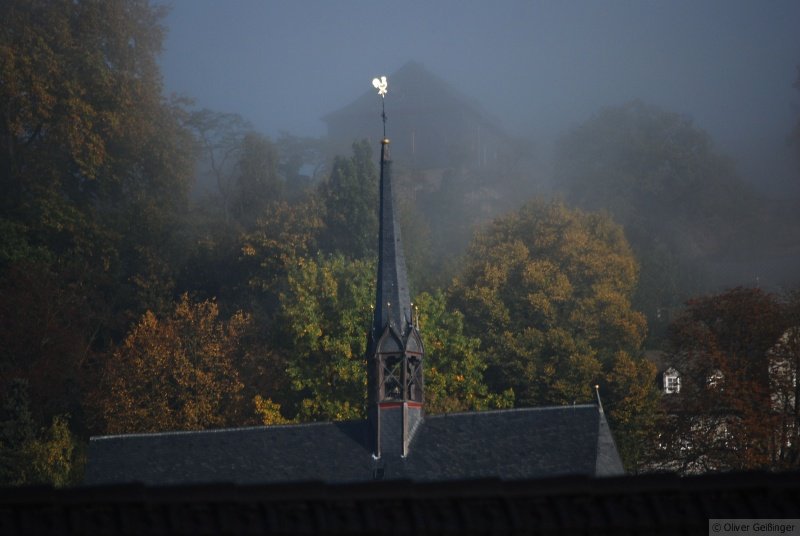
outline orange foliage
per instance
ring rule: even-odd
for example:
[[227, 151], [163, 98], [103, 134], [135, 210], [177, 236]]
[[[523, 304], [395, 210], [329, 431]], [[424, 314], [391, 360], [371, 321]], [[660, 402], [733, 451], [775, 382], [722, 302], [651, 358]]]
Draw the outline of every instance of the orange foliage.
[[241, 402], [242, 385], [235, 364], [238, 357], [239, 340], [249, 321], [248, 317], [238, 311], [226, 324], [218, 319], [219, 312], [215, 301], [191, 303], [185, 293], [167, 319], [159, 319], [151, 312], [145, 313], [106, 363], [97, 408], [105, 422], [107, 433], [153, 432], [171, 430], [193, 430], [233, 425]]

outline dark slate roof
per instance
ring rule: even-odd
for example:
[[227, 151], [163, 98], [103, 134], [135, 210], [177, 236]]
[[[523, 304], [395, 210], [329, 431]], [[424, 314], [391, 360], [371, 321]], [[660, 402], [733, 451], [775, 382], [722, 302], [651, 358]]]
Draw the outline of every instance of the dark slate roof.
[[88, 485], [117, 482], [140, 482], [153, 485], [212, 482], [260, 483], [322, 480], [332, 482], [344, 482], [368, 479], [372, 473], [372, 458], [366, 447], [368, 443], [366, 421], [351, 421], [183, 432], [120, 435], [90, 438], [85, 481]]
[[391, 161], [386, 160], [387, 145], [383, 143], [381, 148], [380, 195], [380, 219], [378, 272], [372, 338], [377, 341], [388, 324], [401, 336], [406, 336], [407, 327], [411, 320], [411, 310], [405, 259], [402, 245], [400, 229], [394, 208], [394, 199], [392, 191]]
[[407, 458], [374, 460], [368, 448], [368, 421], [356, 421], [229, 429], [210, 431], [122, 435], [91, 438], [85, 482], [91, 484], [138, 482], [153, 485], [223, 482], [246, 484], [309, 481], [336, 483], [367, 481], [375, 478], [438, 481], [487, 477], [514, 480], [569, 475], [599, 476], [623, 474], [623, 469], [602, 411], [595, 405], [572, 406], [450, 414], [427, 417], [416, 433]]
[[[595, 405], [574, 406], [463, 413], [426, 418], [423, 431], [416, 436], [405, 464], [405, 476], [421, 481], [485, 478], [495, 477], [507, 480], [548, 477], [560, 475], [595, 475], [599, 460], [598, 449], [601, 439], [601, 422], [605, 422]], [[622, 465], [614, 447], [615, 461], [603, 456], [603, 474], [622, 474]], [[610, 435], [606, 424], [604, 428], [609, 441]]]

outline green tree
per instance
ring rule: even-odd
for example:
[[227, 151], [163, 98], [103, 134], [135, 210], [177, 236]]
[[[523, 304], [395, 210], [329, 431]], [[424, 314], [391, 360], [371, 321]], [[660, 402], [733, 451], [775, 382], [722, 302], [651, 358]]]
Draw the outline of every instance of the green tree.
[[324, 143], [322, 139], [318, 138], [297, 137], [282, 131], [275, 142], [278, 154], [278, 172], [284, 179], [286, 183], [286, 194], [289, 199], [294, 199], [301, 196], [315, 184], [327, 161], [324, 155]]
[[[315, 260], [297, 259], [290, 270], [287, 290], [281, 296], [280, 334], [292, 391], [289, 404], [281, 405], [298, 420], [337, 420], [363, 418], [365, 414], [367, 379], [366, 338], [372, 318], [375, 266], [373, 261], [320, 254]], [[462, 316], [458, 311], [447, 312], [443, 293], [430, 294], [422, 293], [416, 303], [421, 332], [426, 351], [425, 368], [426, 412], [435, 413], [509, 407], [513, 401], [513, 392], [492, 393], [484, 382], [483, 373], [486, 367], [478, 352], [480, 340], [465, 335]]]
[[42, 483], [51, 484], [56, 487], [80, 484], [83, 470], [83, 458], [79, 455], [80, 450], [76, 439], [70, 430], [69, 420], [67, 416], [58, 416], [53, 418], [49, 427], [41, 432], [39, 438], [28, 445], [28, 449], [31, 455], [32, 483]]
[[198, 148], [203, 168], [210, 176], [221, 206], [224, 222], [230, 224], [234, 205], [238, 195], [236, 166], [242, 155], [245, 137], [251, 130], [251, 125], [238, 114], [217, 112], [207, 109], [191, 112], [188, 122], [198, 141]]
[[316, 259], [297, 258], [289, 269], [287, 290], [281, 294], [280, 322], [283, 347], [287, 353], [287, 371], [297, 400], [293, 401], [300, 420], [340, 420], [362, 418], [365, 414], [367, 370], [365, 359], [367, 334], [371, 319], [371, 309], [375, 266], [371, 260], [349, 260], [341, 255], [329, 257], [319, 254]]
[[319, 192], [324, 208], [324, 229], [321, 242], [327, 252], [338, 252], [353, 258], [362, 258], [374, 256], [377, 248], [378, 220], [376, 205], [378, 198], [378, 179], [369, 144], [365, 140], [353, 144], [353, 156], [349, 158], [337, 157], [334, 161], [330, 178], [320, 185]]
[[425, 347], [424, 377], [425, 381], [425, 411], [432, 414], [462, 411], [478, 411], [493, 408], [507, 408], [513, 405], [514, 398], [513, 391], [509, 389], [501, 393], [490, 392], [484, 378], [484, 373], [487, 367], [479, 351], [481, 339], [465, 335], [463, 315], [458, 310], [448, 311], [444, 292], [438, 291], [433, 294], [423, 293], [416, 298], [414, 305], [419, 318], [420, 331]]
[[517, 211], [495, 221], [477, 234], [468, 250], [461, 274], [456, 278], [450, 291], [452, 304], [464, 313], [467, 332], [482, 333], [482, 352], [490, 366], [487, 372], [489, 386], [494, 393], [513, 388], [519, 407], [593, 401], [595, 384], [600, 384], [608, 394], [607, 410], [615, 424], [628, 427], [637, 410], [649, 410], [653, 386], [636, 391], [624, 390], [653, 373], [640, 355], [646, 329], [644, 315], [633, 310], [630, 300], [637, 283], [637, 264], [620, 228], [607, 215], [571, 210], [557, 202], [532, 201]]
[[26, 475], [31, 471], [32, 462], [28, 446], [35, 440], [36, 426], [30, 411], [26, 381], [18, 379], [8, 384], [3, 396], [2, 417], [0, 421], [0, 482], [4, 485], [18, 485], [26, 483], [31, 479]]
[[[435, 256], [432, 241], [432, 231], [428, 224], [427, 219], [418, 204], [409, 196], [397, 196], [395, 203], [402, 235], [404, 252], [408, 273], [410, 287], [418, 292], [425, 291], [433, 292], [443, 286], [438, 283], [448, 282], [452, 274], [442, 268]], [[438, 255], [443, 254], [439, 250]]]
[[51, 484], [59, 487], [75, 483], [79, 480], [80, 464], [76, 455], [76, 440], [69, 429], [67, 416], [59, 415], [53, 418], [49, 428], [37, 429], [29, 405], [27, 382], [17, 379], [9, 384], [4, 394], [0, 414], [0, 485], [16, 485]]
[[285, 187], [284, 182], [278, 175], [278, 153], [273, 143], [266, 137], [254, 132], [248, 132], [242, 141], [242, 149], [238, 163], [238, 182], [235, 202], [237, 217], [242, 225], [247, 229], [252, 229], [258, 218], [264, 217], [265, 212], [273, 205], [282, 199]]
[[216, 303], [209, 301], [193, 304], [185, 293], [168, 318], [159, 319], [151, 312], [146, 312], [105, 364], [101, 382], [94, 395], [95, 407], [107, 433], [122, 433], [204, 429], [236, 424], [242, 416], [241, 392], [243, 387], [235, 364], [243, 359], [239, 342], [250, 319], [242, 313], [234, 314], [228, 322], [221, 321]]

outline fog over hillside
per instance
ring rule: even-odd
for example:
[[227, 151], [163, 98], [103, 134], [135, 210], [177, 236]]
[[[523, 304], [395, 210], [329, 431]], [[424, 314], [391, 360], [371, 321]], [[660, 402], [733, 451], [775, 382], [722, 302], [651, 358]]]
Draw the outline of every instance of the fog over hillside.
[[166, 24], [170, 30], [161, 62], [167, 90], [184, 93], [196, 99], [199, 106], [241, 114], [266, 134], [288, 131], [298, 135], [324, 135], [323, 116], [349, 103], [366, 90], [373, 75], [392, 73], [410, 60], [418, 61], [482, 105], [514, 135], [533, 138], [543, 155], [549, 157], [551, 142], [569, 128], [591, 117], [604, 107], [637, 99], [691, 117], [734, 161], [745, 178], [772, 196], [798, 192], [798, 172], [785, 141], [800, 113], [800, 94], [792, 88], [800, 55], [800, 4], [790, 0], [762, 3], [749, 1], [663, 2], [618, 1], [598, 2], [384, 2], [288, 2], [173, 0]]
[[[675, 307], [693, 293], [751, 284], [778, 291], [796, 286], [800, 263], [800, 222], [794, 208], [800, 195], [800, 157], [792, 135], [800, 116], [800, 92], [794, 88], [800, 63], [800, 3], [785, 1], [757, 4], [749, 1], [669, 2], [503, 2], [498, 4], [443, 2], [260, 3], [174, 0], [165, 22], [169, 31], [161, 62], [167, 91], [194, 97], [197, 107], [238, 114], [273, 140], [286, 133], [306, 139], [319, 138], [316, 155], [347, 154], [354, 139], [369, 138], [375, 152], [380, 134], [380, 101], [369, 83], [375, 75], [390, 75], [386, 105], [398, 176], [408, 187], [401, 190], [407, 222], [426, 238], [409, 245], [411, 257], [441, 278], [429, 284], [442, 285], [455, 273], [454, 259], [461, 255], [477, 226], [535, 196], [554, 196], [585, 209], [607, 210], [624, 226], [643, 266], [643, 278], [669, 273], [670, 281], [649, 281], [652, 288], [671, 288], [670, 300], [650, 296], [639, 303], [651, 316], [668, 301]], [[316, 169], [311, 181], [325, 179], [327, 168], [316, 159], [302, 169]]]

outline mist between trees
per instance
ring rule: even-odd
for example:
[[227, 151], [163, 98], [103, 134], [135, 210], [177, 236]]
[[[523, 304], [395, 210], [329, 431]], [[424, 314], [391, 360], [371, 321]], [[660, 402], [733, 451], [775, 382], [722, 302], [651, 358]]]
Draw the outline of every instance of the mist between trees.
[[[164, 98], [156, 59], [164, 36], [160, 10], [138, 1], [54, 2], [13, 0], [0, 7], [5, 26], [0, 36], [0, 178], [4, 194], [0, 200], [0, 484], [77, 483], [89, 435], [364, 418], [366, 398], [366, 336], [371, 319], [377, 239], [377, 157], [368, 140], [303, 138], [286, 133], [273, 140], [253, 130], [244, 117], [194, 107], [189, 100]], [[706, 134], [682, 116], [637, 101], [602, 110], [561, 137], [552, 168], [544, 166], [532, 143], [508, 139], [493, 157], [477, 159], [464, 147], [448, 147], [438, 161], [394, 160], [402, 233], [426, 354], [426, 409], [429, 413], [591, 402], [597, 383], [628, 471], [798, 468], [798, 294], [800, 219], [792, 202], [765, 199], [746, 186]], [[666, 360], [682, 370], [686, 396], [666, 398], [656, 380]], [[707, 390], [708, 376], [720, 370], [726, 389]], [[752, 274], [753, 259], [773, 259], [770, 270]]]

